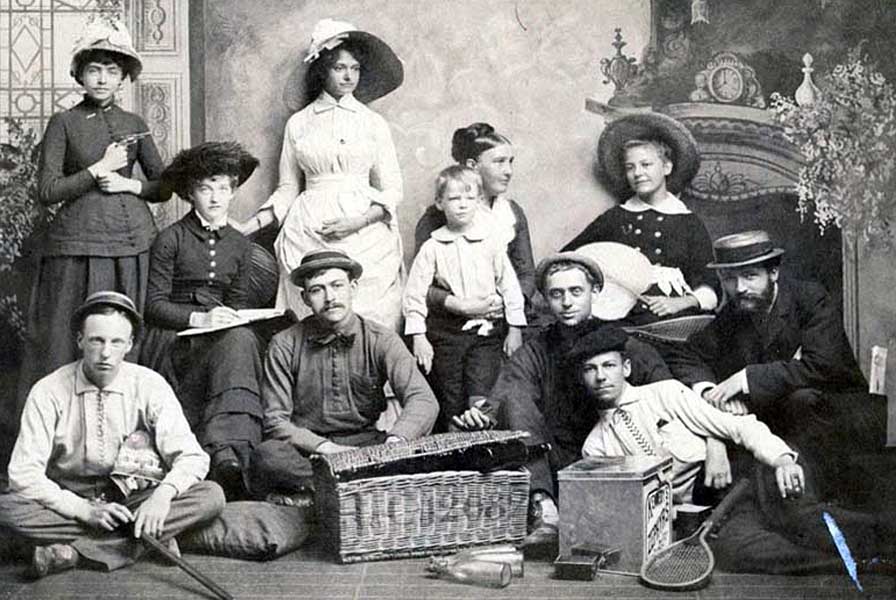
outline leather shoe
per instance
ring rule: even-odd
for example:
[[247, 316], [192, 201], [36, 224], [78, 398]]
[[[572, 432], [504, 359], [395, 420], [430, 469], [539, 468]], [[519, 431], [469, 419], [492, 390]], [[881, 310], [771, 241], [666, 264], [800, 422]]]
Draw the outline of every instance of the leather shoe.
[[222, 487], [227, 501], [233, 501], [240, 500], [246, 497], [247, 493], [243, 477], [241, 465], [237, 459], [229, 459], [220, 462], [215, 465], [209, 478], [217, 483]]
[[57, 573], [75, 567], [79, 560], [79, 555], [73, 546], [65, 544], [52, 544], [45, 546], [38, 546], [34, 548], [30, 567], [27, 572], [27, 575], [34, 579], [39, 579], [51, 574]]
[[521, 542], [521, 546], [557, 546], [559, 543], [559, 534], [557, 525], [547, 523], [541, 523], [534, 528]]

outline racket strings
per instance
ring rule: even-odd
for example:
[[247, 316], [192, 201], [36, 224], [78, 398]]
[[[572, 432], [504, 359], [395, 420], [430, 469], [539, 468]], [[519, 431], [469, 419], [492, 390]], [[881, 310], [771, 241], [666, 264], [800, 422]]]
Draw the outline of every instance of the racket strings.
[[656, 583], [675, 584], [682, 584], [698, 580], [704, 576], [712, 561], [710, 554], [702, 545], [679, 544], [657, 555], [649, 562], [644, 571], [643, 576]]

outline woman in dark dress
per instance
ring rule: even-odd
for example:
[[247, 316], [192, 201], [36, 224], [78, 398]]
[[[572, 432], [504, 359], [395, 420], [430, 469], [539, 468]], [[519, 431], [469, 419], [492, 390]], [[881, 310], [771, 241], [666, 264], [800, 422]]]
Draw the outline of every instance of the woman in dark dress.
[[[467, 166], [478, 172], [482, 179], [484, 197], [488, 211], [495, 225], [494, 233], [507, 248], [507, 254], [515, 271], [526, 302], [527, 318], [532, 314], [532, 298], [535, 292], [535, 272], [532, 249], [527, 219], [520, 205], [506, 195], [513, 172], [514, 151], [509, 139], [498, 133], [488, 123], [474, 123], [454, 131], [451, 153], [458, 164]], [[485, 300], [455, 298], [448, 291], [432, 286], [428, 295], [428, 303], [431, 310], [442, 310], [468, 317], [476, 317], [489, 312], [500, 313], [502, 306], [489, 306]], [[445, 215], [431, 204], [418, 221], [415, 231], [415, 255], [435, 230], [445, 225]]]
[[654, 285], [630, 312], [626, 320], [634, 324], [645, 324], [659, 319], [715, 309], [718, 304], [718, 281], [713, 272], [705, 266], [712, 261], [712, 243], [705, 225], [673, 192], [683, 190], [699, 169], [699, 154], [693, 137], [683, 125], [668, 116], [657, 114], [639, 114], [622, 118], [609, 124], [599, 139], [598, 154], [601, 169], [614, 192], [628, 199], [599, 216], [561, 250], [572, 251], [592, 242], [618, 242], [636, 249], [645, 255], [654, 266]]
[[[251, 450], [261, 441], [263, 416], [259, 395], [259, 381], [262, 372], [260, 343], [250, 326], [227, 327], [240, 321], [236, 310], [247, 308], [251, 243], [227, 223], [228, 209], [236, 188], [250, 176], [259, 162], [235, 143], [209, 142], [179, 153], [162, 175], [162, 181], [194, 206], [192, 212], [161, 232], [152, 247], [146, 313], [147, 332], [139, 362], [163, 374], [173, 386], [195, 433], [212, 460], [209, 478], [219, 482], [230, 500], [245, 496], [244, 473]], [[213, 328], [209, 333], [178, 337], [176, 332], [190, 328]]]
[[[70, 109], [51, 116], [41, 144], [38, 178], [39, 201], [59, 208], [45, 235], [39, 265], [34, 279], [28, 317], [27, 336], [20, 379], [19, 409], [33, 382], [78, 357], [77, 345], [69, 331], [69, 317], [88, 295], [101, 290], [114, 290], [128, 295], [142, 313], [148, 276], [149, 247], [157, 231], [147, 203], [167, 200], [170, 194], [162, 194], [157, 180], [164, 166], [144, 120], [138, 115], [124, 111], [115, 102], [115, 97], [126, 78], [136, 79], [143, 67], [126, 30], [120, 25], [98, 20], [89, 26], [75, 47], [70, 73], [86, 92], [82, 101]], [[136, 180], [132, 175], [135, 162], [139, 164], [147, 181]]]

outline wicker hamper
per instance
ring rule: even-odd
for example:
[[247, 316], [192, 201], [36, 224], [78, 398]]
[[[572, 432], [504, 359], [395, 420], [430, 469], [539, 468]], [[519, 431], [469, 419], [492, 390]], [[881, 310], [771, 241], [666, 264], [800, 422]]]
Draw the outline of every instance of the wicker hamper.
[[[520, 469], [503, 469], [484, 473], [470, 469], [485, 469], [495, 466], [479, 459], [502, 454], [501, 447], [521, 445], [524, 434], [517, 432], [467, 432], [437, 435], [404, 444], [374, 446], [333, 455], [314, 457], [315, 483], [321, 537], [342, 563], [421, 556], [452, 552], [461, 547], [519, 541], [525, 537], [530, 473]], [[435, 465], [464, 464], [464, 469], [429, 472], [397, 473], [403, 466], [418, 472], [428, 461]], [[391, 474], [384, 476], [369, 476], [373, 464]], [[524, 454], [515, 461], [501, 461], [512, 466], [526, 462]]]

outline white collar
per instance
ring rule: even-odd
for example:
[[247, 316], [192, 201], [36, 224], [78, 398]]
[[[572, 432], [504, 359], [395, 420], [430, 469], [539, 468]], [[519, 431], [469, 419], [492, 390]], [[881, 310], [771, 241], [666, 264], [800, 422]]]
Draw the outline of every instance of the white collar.
[[351, 94], [346, 94], [337, 101], [334, 97], [324, 90], [318, 97], [313, 104], [313, 109], [315, 113], [320, 113], [339, 108], [347, 110], [351, 112], [356, 112], [364, 105]]
[[210, 231], [216, 231], [222, 228], [227, 225], [227, 221], [226, 216], [221, 224], [214, 224], [204, 219], [198, 211], [194, 211], [203, 228]]
[[621, 207], [630, 212], [643, 212], [649, 210], [653, 210], [667, 215], [684, 214], [692, 214], [689, 208], [675, 195], [668, 191], [664, 199], [655, 204], [648, 204], [636, 195], [628, 199]]
[[482, 220], [477, 216], [476, 221], [466, 232], [458, 232], [450, 230], [446, 225], [432, 232], [431, 237], [436, 240], [442, 242], [452, 242], [461, 237], [465, 238], [469, 241], [474, 242], [485, 240], [488, 234], [482, 224]]

